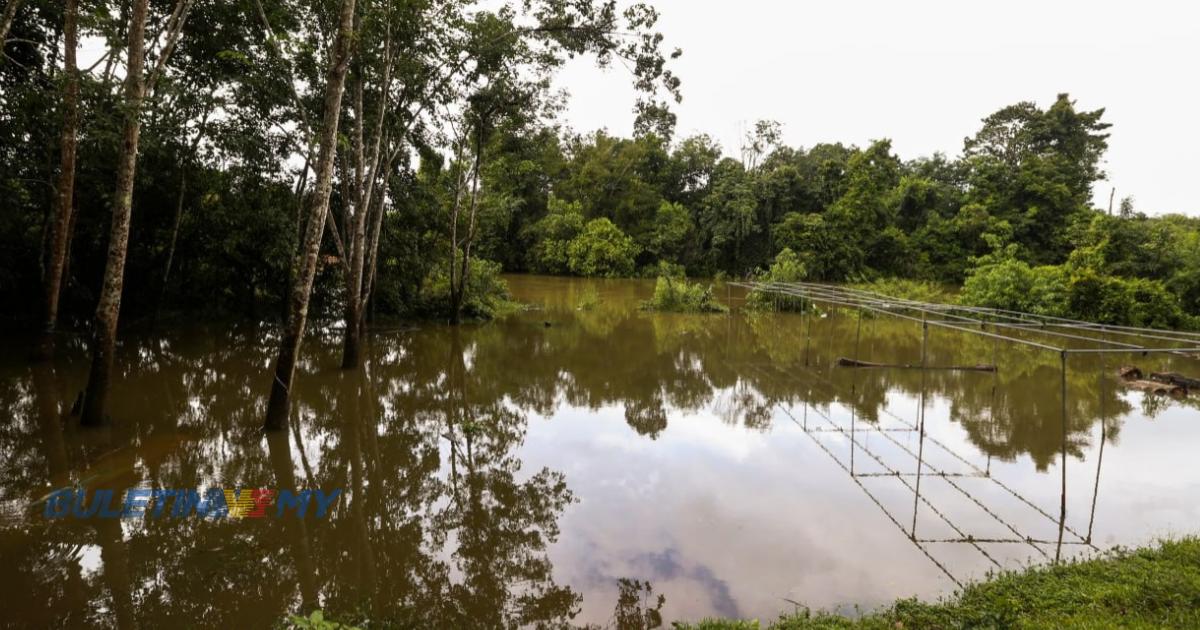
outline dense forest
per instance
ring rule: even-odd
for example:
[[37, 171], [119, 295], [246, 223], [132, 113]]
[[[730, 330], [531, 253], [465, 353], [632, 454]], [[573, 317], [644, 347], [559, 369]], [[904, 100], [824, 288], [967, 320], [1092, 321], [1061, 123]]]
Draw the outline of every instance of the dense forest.
[[[1200, 220], [1174, 215], [1147, 217], [1128, 198], [1107, 209], [1091, 206], [1110, 132], [1101, 110], [1083, 111], [1064, 93], [1045, 108], [1027, 101], [1000, 108], [967, 135], [960, 154], [901, 159], [885, 138], [862, 147], [838, 143], [785, 147], [779, 123], [759, 121], [739, 147], [721, 147], [708, 135], [677, 137], [671, 106], [682, 94], [669, 62], [682, 53], [665, 49], [653, 7], [600, 0], [535, 0], [480, 6], [456, 0], [7, 0], [0, 25], [0, 294], [10, 326], [42, 333], [39, 355], [52, 357], [55, 330], [88, 331], [93, 362], [82, 416], [95, 421], [102, 415], [118, 326], [181, 314], [282, 321], [268, 424], [279, 424], [309, 314], [345, 322], [344, 366], [357, 365], [359, 336], [369, 317], [487, 318], [505, 298], [501, 271], [612, 277], [680, 272], [697, 277], [767, 277], [782, 253], [789, 277], [838, 282], [901, 278], [961, 287], [963, 302], [1107, 322], [1163, 327], [1194, 327], [1200, 308]], [[576, 133], [559, 120], [565, 96], [550, 81], [561, 64], [580, 55], [628, 76], [639, 92], [631, 134]]]

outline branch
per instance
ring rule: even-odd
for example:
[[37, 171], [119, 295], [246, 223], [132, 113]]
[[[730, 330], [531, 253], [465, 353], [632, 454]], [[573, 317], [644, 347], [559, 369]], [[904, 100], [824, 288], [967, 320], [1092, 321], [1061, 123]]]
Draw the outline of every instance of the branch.
[[182, 31], [195, 0], [178, 0], [166, 26], [167, 32], [166, 41], [154, 68], [147, 81], [147, 94], [154, 94], [157, 80], [163, 72], [166, 64], [181, 36]]

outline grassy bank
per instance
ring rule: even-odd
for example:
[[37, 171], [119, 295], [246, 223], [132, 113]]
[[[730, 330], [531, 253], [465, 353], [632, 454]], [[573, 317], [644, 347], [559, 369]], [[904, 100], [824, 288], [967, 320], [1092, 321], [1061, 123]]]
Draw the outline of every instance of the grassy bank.
[[768, 628], [779, 630], [920, 628], [925, 629], [1002, 628], [1200, 628], [1200, 538], [1164, 542], [1158, 547], [1118, 552], [1103, 558], [1001, 574], [987, 581], [969, 586], [956, 597], [935, 604], [903, 599], [885, 609], [853, 619], [823, 613], [803, 612], [787, 615], [769, 624], [755, 621], [710, 620], [694, 624], [677, 624], [675, 628], [693, 630], [738, 630]]

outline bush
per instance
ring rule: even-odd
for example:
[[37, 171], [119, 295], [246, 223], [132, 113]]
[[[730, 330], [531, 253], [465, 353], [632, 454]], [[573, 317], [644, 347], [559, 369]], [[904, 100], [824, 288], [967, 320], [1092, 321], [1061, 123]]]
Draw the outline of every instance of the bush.
[[964, 304], [1026, 312], [1039, 315], [1065, 317], [1106, 324], [1168, 328], [1193, 327], [1195, 322], [1183, 310], [1180, 300], [1161, 281], [1136, 278], [1130, 279], [1105, 275], [1081, 263], [1033, 267], [1015, 258], [1010, 247], [1005, 252], [982, 257], [978, 266], [970, 272], [960, 295], [960, 302]]
[[692, 283], [681, 277], [671, 277], [664, 275], [659, 277], [656, 283], [654, 295], [651, 299], [642, 303], [642, 308], [646, 310], [676, 312], [725, 312], [729, 309], [714, 297], [711, 284], [706, 287], [698, 283]]
[[1103, 276], [1091, 270], [1083, 270], [1071, 278], [1068, 301], [1070, 311], [1074, 317], [1106, 324], [1141, 326], [1157, 328], [1174, 328], [1187, 325], [1189, 318], [1184, 314], [1177, 296], [1169, 292], [1161, 282], [1139, 278], [1131, 279]]
[[[517, 304], [512, 301], [506, 281], [500, 276], [502, 269], [499, 263], [483, 259], [472, 259], [469, 266], [468, 278], [462, 306], [462, 318], [471, 319], [490, 320], [511, 311]], [[418, 315], [431, 318], [444, 318], [449, 316], [451, 308], [449, 276], [445, 265], [439, 265], [427, 276], [418, 299], [419, 306], [417, 310]]]
[[576, 274], [589, 277], [627, 277], [633, 274], [635, 267], [635, 259], [640, 250], [631, 237], [625, 234], [606, 217], [588, 222], [582, 233], [571, 241], [567, 249], [568, 265], [571, 271]]
[[942, 303], [950, 300], [950, 293], [947, 288], [934, 282], [914, 280], [899, 278], [885, 278], [868, 282], [854, 283], [852, 287], [858, 289], [896, 298], [933, 303]]
[[601, 304], [601, 299], [597, 290], [593, 287], [587, 287], [582, 293], [577, 304], [577, 310], [584, 311], [591, 311]]
[[527, 263], [532, 271], [550, 274], [565, 274], [570, 272], [568, 250], [570, 243], [584, 230], [584, 219], [581, 204], [577, 202], [569, 203], [551, 196], [549, 201], [547, 214], [528, 229], [534, 243], [527, 255]]
[[[766, 273], [760, 273], [756, 279], [760, 282], [773, 283], [799, 282], [804, 280], [807, 274], [806, 266], [795, 252], [786, 246], [775, 258], [773, 263]], [[796, 311], [802, 308], [803, 302], [800, 298], [783, 296], [773, 293], [755, 290], [751, 292], [747, 298], [747, 308], [753, 310], [769, 310]]]

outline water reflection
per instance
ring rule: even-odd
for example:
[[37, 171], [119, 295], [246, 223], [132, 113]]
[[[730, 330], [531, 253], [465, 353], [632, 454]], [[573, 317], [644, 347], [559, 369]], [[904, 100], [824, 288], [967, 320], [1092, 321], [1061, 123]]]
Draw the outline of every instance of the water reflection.
[[[67, 414], [87, 365], [78, 351], [56, 366], [0, 365], [0, 402], [12, 417], [0, 434], [0, 589], [22, 594], [10, 612], [19, 626], [271, 625], [286, 614], [321, 608], [340, 618], [404, 627], [542, 627], [722, 615], [771, 617], [791, 600], [822, 606], [936, 594], [988, 569], [1056, 556], [1064, 440], [1057, 356], [961, 333], [932, 331], [927, 349], [930, 365], [1000, 365], [996, 372], [837, 368], [838, 356], [901, 365], [920, 361], [922, 328], [858, 314], [693, 316], [641, 313], [634, 306], [652, 289], [648, 283], [513, 278], [514, 291], [537, 309], [491, 325], [385, 330], [374, 335], [361, 372], [337, 370], [337, 335], [306, 345], [296, 413], [288, 431], [263, 436], [256, 430], [266, 399], [256, 386], [270, 361], [269, 328], [183, 329], [131, 336], [120, 350], [121, 379], [112, 393], [113, 426], [96, 431], [78, 429]], [[1156, 498], [1156, 509], [1174, 510], [1166, 520], [1122, 513], [1130, 502], [1104, 494], [1109, 474], [1127, 490], [1138, 464], [1121, 455], [1196, 433], [1177, 420], [1190, 403], [1121, 392], [1101, 358], [1074, 361], [1068, 374], [1066, 554], [1096, 545], [1137, 540], [1148, 532], [1199, 516], [1176, 500]], [[46, 520], [37, 501], [64, 484], [92, 488], [345, 488], [345, 495], [327, 519], [245, 519]], [[1144, 370], [1196, 372], [1182, 356], [1145, 359]], [[586, 312], [574, 308], [585, 286], [598, 287], [602, 304]], [[1196, 477], [1167, 482], [1169, 495], [1196, 488]], [[1162, 435], [1148, 433], [1142, 416], [1159, 418]], [[1135, 445], [1124, 451], [1121, 441], [1131, 429]]]

